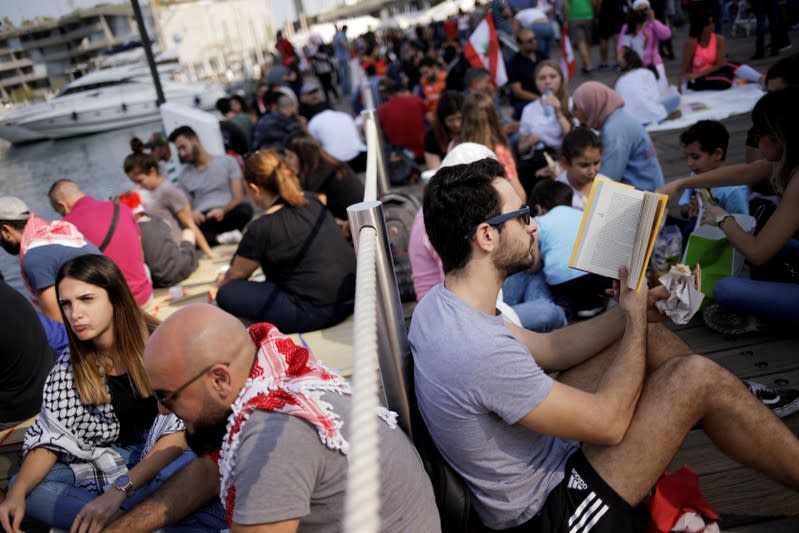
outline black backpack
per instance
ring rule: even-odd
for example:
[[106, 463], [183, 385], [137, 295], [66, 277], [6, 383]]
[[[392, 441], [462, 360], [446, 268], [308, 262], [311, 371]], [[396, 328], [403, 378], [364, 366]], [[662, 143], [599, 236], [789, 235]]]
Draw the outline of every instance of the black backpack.
[[393, 144], [389, 144], [386, 148], [385, 152], [386, 156], [386, 167], [388, 174], [389, 180], [392, 185], [404, 185], [417, 182], [421, 176], [421, 172], [416, 162], [412, 153], [400, 145]]
[[415, 216], [421, 205], [417, 198], [406, 193], [388, 192], [381, 198], [383, 205], [383, 213], [396, 276], [402, 302], [416, 300], [409, 254], [409, 247], [410, 235]]

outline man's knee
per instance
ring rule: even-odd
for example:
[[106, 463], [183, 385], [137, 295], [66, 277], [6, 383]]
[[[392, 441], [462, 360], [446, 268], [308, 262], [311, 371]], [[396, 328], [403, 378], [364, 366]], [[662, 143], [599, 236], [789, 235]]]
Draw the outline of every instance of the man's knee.
[[667, 388], [676, 394], [689, 395], [698, 399], [709, 390], [729, 373], [715, 362], [703, 356], [695, 354], [677, 356], [667, 361], [653, 374], [652, 379], [660, 381], [665, 381]]

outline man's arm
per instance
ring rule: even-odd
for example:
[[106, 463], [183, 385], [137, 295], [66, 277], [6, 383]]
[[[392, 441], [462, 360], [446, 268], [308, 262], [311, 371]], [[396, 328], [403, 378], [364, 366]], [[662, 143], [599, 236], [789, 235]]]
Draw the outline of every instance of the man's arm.
[[522, 85], [520, 81], [511, 82], [510, 86], [512, 94], [517, 98], [521, 100], [528, 101], [533, 101], [539, 98], [537, 94], [527, 90], [523, 89]]
[[60, 307], [57, 302], [55, 286], [51, 284], [51, 286], [37, 291], [37, 297], [39, 306], [42, 312], [49, 318], [58, 322], [63, 322]]
[[595, 392], [586, 392], [555, 381], [549, 394], [543, 401], [528, 412], [518, 423], [539, 433], [602, 445], [612, 445], [621, 441], [632, 419], [643, 384], [646, 366], [646, 352], [647, 322], [646, 315], [647, 291], [645, 287], [638, 293], [626, 288], [627, 275], [625, 270], [621, 277], [621, 294], [620, 307], [624, 315], [625, 332], [619, 344], [615, 358], [603, 375]]
[[703, 173], [674, 180], [662, 187], [658, 192], [672, 196], [687, 188], [710, 188], [724, 186], [754, 184], [770, 178], [773, 172], [774, 164], [766, 160], [759, 160], [754, 162], [725, 166]]
[[230, 202], [220, 208], [215, 208], [208, 211], [207, 216], [209, 218], [215, 218], [220, 221], [223, 219], [226, 214], [244, 201], [244, 188], [243, 179], [239, 176], [238, 178], [234, 178], [229, 180], [230, 187], [232, 196]]
[[234, 533], [293, 533], [297, 531], [299, 523], [298, 519], [284, 521], [267, 524], [253, 525], [242, 525], [234, 523], [231, 532]]
[[152, 495], [120, 517], [103, 530], [107, 533], [127, 533], [150, 532], [177, 522], [203, 507], [218, 495], [220, 479], [217, 467], [209, 456], [202, 456], [183, 467]]

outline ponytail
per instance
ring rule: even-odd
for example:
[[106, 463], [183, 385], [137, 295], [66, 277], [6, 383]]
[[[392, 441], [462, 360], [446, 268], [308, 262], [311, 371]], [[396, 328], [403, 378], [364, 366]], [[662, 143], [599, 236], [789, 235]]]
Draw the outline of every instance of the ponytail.
[[307, 200], [300, 185], [299, 179], [274, 150], [259, 150], [244, 159], [244, 176], [247, 182], [253, 184], [261, 189], [279, 197], [291, 207], [299, 207], [306, 204]]

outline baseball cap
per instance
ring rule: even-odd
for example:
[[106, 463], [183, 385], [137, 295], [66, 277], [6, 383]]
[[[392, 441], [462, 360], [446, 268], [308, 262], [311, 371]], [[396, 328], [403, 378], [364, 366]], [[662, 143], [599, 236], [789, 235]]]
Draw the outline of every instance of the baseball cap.
[[27, 220], [31, 214], [27, 205], [20, 199], [14, 196], [2, 196], [0, 199], [0, 220], [15, 221]]
[[308, 94], [321, 89], [320, 88], [319, 84], [313, 81], [306, 81], [302, 86], [301, 90], [301, 94]]
[[481, 144], [470, 142], [463, 142], [452, 148], [446, 155], [439, 168], [447, 167], [462, 164], [469, 164], [486, 158], [497, 159], [493, 151]]
[[647, 9], [650, 8], [650, 3], [646, 0], [635, 0], [632, 5], [633, 10], [637, 10], [645, 8]]

